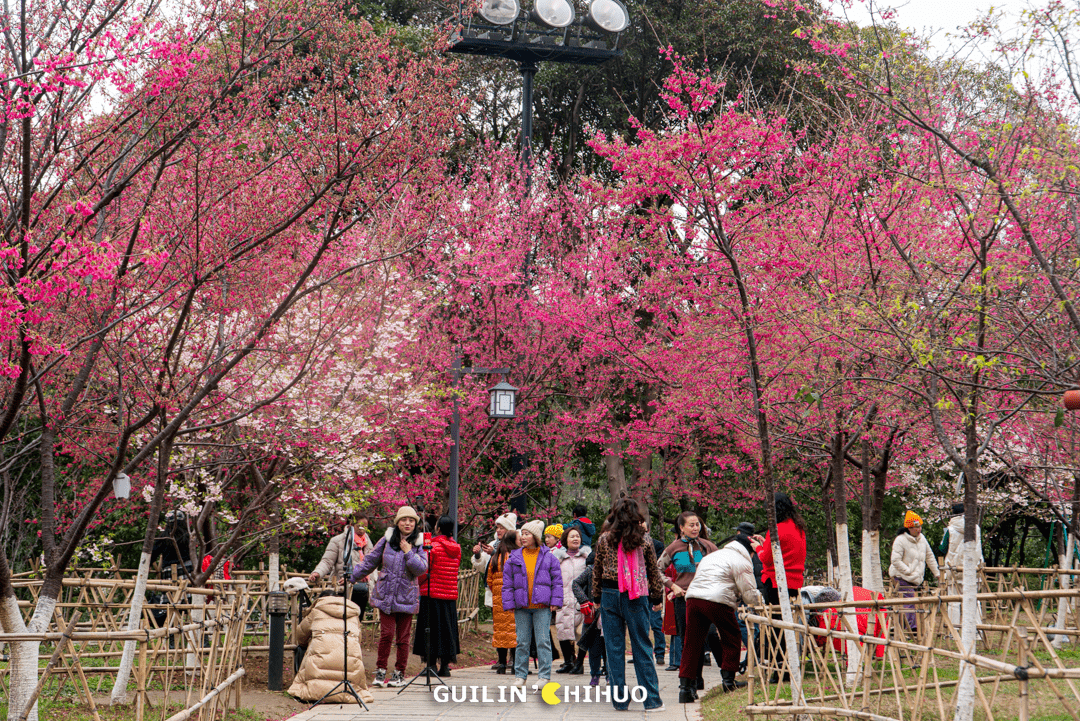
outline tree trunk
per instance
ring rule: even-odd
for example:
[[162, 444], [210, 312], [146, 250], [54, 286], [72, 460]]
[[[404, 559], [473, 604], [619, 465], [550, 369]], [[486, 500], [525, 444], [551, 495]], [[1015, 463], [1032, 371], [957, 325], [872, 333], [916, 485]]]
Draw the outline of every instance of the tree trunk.
[[[847, 492], [844, 463], [844, 447], [843, 436], [839, 429], [840, 415], [838, 410], [837, 415], [837, 431], [833, 440], [833, 454], [831, 474], [834, 493], [834, 500], [836, 523], [836, 538], [839, 582], [844, 601], [854, 601], [852, 574], [848, 537], [847, 512]], [[856, 685], [862, 663], [859, 642], [847, 639], [847, 659], [846, 682], [850, 689]], [[844, 623], [848, 633], [858, 634], [857, 618], [853, 608], [847, 607], [844, 612]]]
[[[18, 721], [24, 711], [39, 681], [38, 657], [41, 642], [35, 641], [9, 643], [10, 656], [8, 686], [8, 721]], [[42, 633], [47, 631], [57, 603], [57, 598], [42, 594], [37, 602], [34, 613], [29, 624], [25, 624], [14, 595], [4, 597], [0, 603], [0, 624], [7, 633]], [[38, 706], [36, 701], [26, 717], [26, 721], [38, 721]]]
[[[1063, 527], [1063, 535], [1066, 535], [1066, 548], [1059, 566], [1065, 572], [1060, 575], [1060, 586], [1062, 590], [1069, 590], [1072, 577], [1071, 571], [1075, 562], [1075, 550], [1077, 539], [1078, 509], [1080, 509], [1080, 476], [1074, 476], [1074, 485], [1068, 534]], [[1067, 621], [1070, 607], [1068, 598], [1061, 597], [1059, 601], [1057, 618], [1055, 624], [1055, 629], [1064, 630], [1067, 626]], [[1072, 640], [1068, 636], [1060, 634], [1054, 638], [1052, 646], [1059, 648]]]
[[[965, 525], [962, 552], [964, 556], [963, 585], [961, 608], [962, 619], [961, 630], [961, 652], [967, 655], [974, 655], [976, 648], [977, 625], [979, 614], [977, 592], [977, 569], [978, 557], [976, 543], [978, 484], [979, 480], [976, 451], [975, 427], [969, 420], [966, 430], [967, 462], [964, 470], [965, 482]], [[955, 721], [972, 721], [975, 702], [976, 668], [961, 660], [959, 672], [959, 681]]]
[[613, 502], [627, 492], [624, 463], [621, 454], [621, 445], [616, 441], [605, 443], [603, 459], [607, 477], [610, 500]]
[[[159, 448], [159, 467], [144, 538], [137, 576], [129, 610], [127, 631], [136, 631], [141, 628], [146, 589], [157, 528], [167, 486], [167, 472], [172, 441], [167, 441]], [[124, 642], [123, 652], [111, 695], [110, 705], [126, 704], [128, 700], [128, 686], [137, 644], [134, 639]]]

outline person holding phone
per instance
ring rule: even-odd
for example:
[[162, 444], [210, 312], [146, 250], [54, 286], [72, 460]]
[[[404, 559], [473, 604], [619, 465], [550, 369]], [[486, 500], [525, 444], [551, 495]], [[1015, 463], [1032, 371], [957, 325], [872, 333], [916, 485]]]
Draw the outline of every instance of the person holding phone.
[[[343, 528], [342, 532], [332, 537], [320, 561], [308, 578], [309, 585], [314, 586], [321, 578], [328, 577], [343, 584], [346, 574], [363, 560], [364, 556], [372, 550], [372, 544], [368, 534], [369, 520], [366, 513], [360, 512], [342, 517], [341, 522]], [[351, 599], [359, 607], [361, 623], [368, 608], [370, 596], [369, 582], [373, 582], [377, 572], [362, 578], [352, 586]], [[353, 536], [351, 549], [348, 549], [347, 537], [351, 529]]]
[[[397, 687], [405, 685], [404, 673], [407, 666], [410, 635], [413, 617], [419, 610], [419, 579], [428, 569], [427, 555], [421, 546], [422, 539], [418, 515], [411, 506], [402, 506], [396, 512], [393, 523], [384, 536], [352, 571], [352, 582], [356, 582], [376, 569], [380, 570], [379, 582], [372, 603], [380, 612], [380, 635], [378, 647], [377, 668], [373, 685], [381, 687], [388, 685]], [[386, 676], [391, 644], [396, 646], [395, 672], [388, 682]]]
[[[450, 675], [449, 663], [455, 663], [460, 649], [459, 630], [457, 620], [458, 574], [461, 561], [461, 547], [453, 538], [453, 519], [443, 515], [437, 522], [437, 535], [429, 539], [429, 534], [425, 534], [424, 547], [428, 549], [429, 571], [418, 579], [420, 591], [420, 603], [413, 645], [413, 653], [424, 658], [428, 665], [434, 667], [434, 660], [439, 659], [438, 675], [444, 678]], [[426, 649], [427, 637], [426, 631], [429, 617], [431, 621], [430, 649]]]

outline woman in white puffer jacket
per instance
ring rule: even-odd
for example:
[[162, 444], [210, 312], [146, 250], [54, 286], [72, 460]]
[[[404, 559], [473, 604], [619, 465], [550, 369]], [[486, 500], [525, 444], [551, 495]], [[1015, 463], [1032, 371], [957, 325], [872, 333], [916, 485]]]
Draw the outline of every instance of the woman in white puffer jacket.
[[563, 665], [556, 669], [556, 673], [569, 673], [575, 668], [576, 658], [574, 643], [576, 639], [576, 629], [584, 620], [578, 603], [574, 596], [572, 586], [574, 581], [585, 569], [587, 559], [591, 552], [591, 547], [582, 545], [582, 537], [579, 529], [575, 527], [564, 531], [561, 541], [561, 547], [554, 548], [553, 555], [559, 560], [564, 592], [564, 603], [555, 618], [556, 634], [564, 660]]
[[[914, 511], [908, 510], [905, 516], [904, 527], [894, 540], [890, 560], [889, 575], [896, 580], [902, 597], [914, 597], [915, 589], [923, 583], [926, 570], [929, 569], [935, 578], [940, 578], [940, 573], [934, 553], [922, 532], [921, 518]], [[907, 626], [912, 631], [916, 630], [915, 614], [912, 606], [904, 606], [913, 610], [906, 614]]]

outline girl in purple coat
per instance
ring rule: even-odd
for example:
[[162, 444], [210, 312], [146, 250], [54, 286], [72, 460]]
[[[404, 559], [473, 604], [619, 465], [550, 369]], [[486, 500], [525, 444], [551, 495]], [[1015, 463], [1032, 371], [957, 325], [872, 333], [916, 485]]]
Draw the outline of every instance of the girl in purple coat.
[[[419, 517], [410, 506], [402, 506], [396, 513], [393, 526], [386, 534], [352, 571], [353, 583], [379, 568], [380, 574], [370, 603], [380, 611], [380, 637], [378, 646], [377, 669], [373, 686], [403, 686], [409, 650], [408, 645], [413, 619], [419, 608], [419, 591], [418, 578], [428, 571], [427, 558], [422, 548]], [[395, 672], [388, 682], [386, 672], [392, 642], [396, 647]]]
[[519, 533], [521, 547], [513, 551], [504, 566], [502, 593], [503, 609], [514, 609], [517, 644], [515, 659], [515, 686], [523, 686], [527, 677], [531, 643], [535, 641], [539, 666], [539, 684], [550, 681], [552, 660], [551, 636], [549, 630], [552, 612], [563, 606], [563, 591], [562, 576], [559, 562], [542, 543], [544, 524], [538, 519], [524, 525]]

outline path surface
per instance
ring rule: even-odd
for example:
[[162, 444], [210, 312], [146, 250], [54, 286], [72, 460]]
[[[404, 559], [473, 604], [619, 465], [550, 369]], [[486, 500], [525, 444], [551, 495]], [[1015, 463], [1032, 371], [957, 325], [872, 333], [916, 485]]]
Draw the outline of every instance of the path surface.
[[[375, 699], [368, 713], [356, 705], [326, 705], [307, 710], [293, 717], [288, 721], [355, 721], [383, 719], [397, 720], [470, 721], [508, 720], [519, 721], [626, 721], [633, 719], [652, 721], [701, 721], [700, 704], [678, 704], [678, 672], [668, 672], [657, 666], [661, 695], [666, 707], [664, 711], [644, 712], [642, 703], [631, 702], [629, 712], [617, 712], [609, 702], [583, 702], [590, 676], [575, 676], [555, 675], [554, 679], [571, 690], [569, 701], [553, 705], [547, 704], [531, 686], [538, 680], [534, 673], [529, 675], [526, 700], [511, 702], [509, 688], [505, 693], [506, 703], [498, 703], [501, 687], [509, 687], [514, 676], [496, 674], [485, 666], [452, 670], [452, 676], [445, 681], [452, 689], [456, 688], [458, 697], [468, 696], [465, 702], [454, 702], [451, 697], [440, 703], [436, 700], [432, 692], [421, 685], [423, 678], [399, 695], [399, 689], [371, 689]], [[720, 674], [716, 665], [703, 669], [707, 690], [720, 683]], [[485, 688], [491, 703], [472, 702], [474, 685], [477, 698], [482, 699]], [[632, 664], [627, 656], [628, 681], [635, 682]], [[578, 687], [580, 701], [575, 702], [571, 692]], [[564, 688], [557, 690], [558, 698], [563, 698]], [[601, 679], [601, 688], [607, 685]]]

